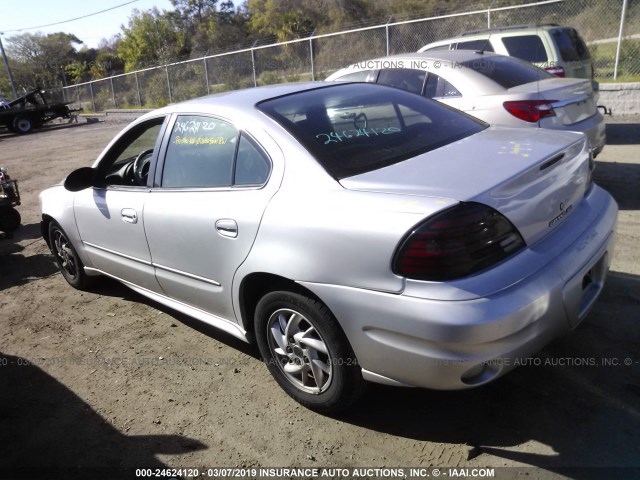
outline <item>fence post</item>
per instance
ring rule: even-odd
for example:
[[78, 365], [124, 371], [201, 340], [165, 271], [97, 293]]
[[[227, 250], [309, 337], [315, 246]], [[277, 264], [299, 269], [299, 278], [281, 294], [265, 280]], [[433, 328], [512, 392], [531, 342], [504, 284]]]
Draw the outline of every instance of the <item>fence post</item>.
[[81, 105], [80, 97], [79, 93], [79, 89], [77, 85], [76, 86], [76, 95], [77, 103]]
[[142, 108], [141, 96], [139, 82], [137, 72], [134, 72], [135, 79], [136, 85], [137, 95], [139, 107]]
[[165, 70], [167, 82], [168, 92], [169, 99], [169, 103], [172, 103], [172, 96], [170, 80], [168, 69], [168, 67], [169, 66], [165, 65]]
[[110, 83], [112, 91], [112, 101], [115, 109], [117, 109], [117, 103], [115, 97], [115, 91], [113, 83], [113, 77], [110, 77]]
[[93, 111], [96, 112], [96, 107], [92, 85], [93, 82], [89, 82], [89, 87], [91, 96], [92, 104]]
[[309, 38], [310, 55], [311, 73], [311, 81], [315, 81], [315, 75], [314, 56], [313, 41], [313, 37], [315, 34], [315, 28]]
[[209, 83], [208, 70], [207, 65], [206, 58], [203, 58], [204, 67], [205, 79], [206, 83], [207, 95], [211, 94], [210, 93], [210, 87]]
[[487, 28], [490, 29], [491, 29], [491, 9], [493, 6], [496, 0], [492, 0], [490, 4], [487, 9]]
[[252, 69], [253, 73], [254, 87], [258, 87], [257, 86], [256, 67], [255, 62], [254, 48], [257, 43], [257, 39], [252, 46], [251, 51]]
[[615, 59], [614, 70], [614, 75], [613, 77], [616, 81], [618, 71], [619, 59], [621, 47], [624, 26], [624, 22], [626, 14], [628, 0], [623, 0], [622, 12], [621, 15], [619, 33]]
[[391, 23], [393, 19], [393, 16], [390, 16], [385, 26], [386, 38], [386, 56], [388, 57], [390, 54], [390, 40], [389, 23]]

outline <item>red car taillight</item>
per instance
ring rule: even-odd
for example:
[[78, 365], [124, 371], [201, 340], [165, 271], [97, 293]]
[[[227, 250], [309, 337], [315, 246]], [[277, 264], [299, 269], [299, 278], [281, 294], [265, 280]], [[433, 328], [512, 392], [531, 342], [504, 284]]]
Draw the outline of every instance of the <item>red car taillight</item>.
[[495, 210], [485, 205], [477, 203], [461, 203], [438, 214], [416, 227], [403, 241], [396, 252], [393, 262], [393, 272], [399, 275], [416, 280], [439, 281], [458, 279], [478, 272], [496, 264], [524, 247], [525, 242], [517, 230], [508, 219]]
[[525, 100], [521, 101], [508, 101], [503, 103], [504, 108], [511, 114], [520, 119], [525, 121], [534, 123], [546, 117], [555, 116], [555, 112], [551, 104], [557, 101], [555, 100]]
[[548, 68], [544, 68], [544, 70], [558, 77], [560, 77], [564, 78], [566, 75], [564, 70], [563, 67], [546, 67]]

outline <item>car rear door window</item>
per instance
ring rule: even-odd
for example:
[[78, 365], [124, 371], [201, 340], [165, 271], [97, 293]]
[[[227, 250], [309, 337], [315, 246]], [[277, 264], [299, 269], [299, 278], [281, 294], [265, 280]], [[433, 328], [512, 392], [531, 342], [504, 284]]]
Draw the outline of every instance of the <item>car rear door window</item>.
[[365, 82], [369, 81], [369, 82], [373, 81], [373, 77], [374, 71], [372, 70], [364, 70], [360, 71], [349, 73], [338, 78], [334, 81], [347, 82]]
[[543, 43], [541, 39], [538, 35], [525, 35], [521, 36], [513, 36], [503, 37], [502, 41], [509, 55], [533, 63], [547, 62], [549, 60]]
[[380, 71], [377, 83], [403, 89], [415, 93], [421, 93], [423, 89], [426, 72], [423, 70], [399, 68], [397, 69], [384, 69]]
[[428, 98], [460, 97], [461, 94], [452, 84], [436, 74], [430, 73], [426, 83], [424, 95]]
[[461, 50], [469, 50], [489, 52], [494, 52], [493, 47], [489, 39], [483, 39], [481, 40], [477, 40], [462, 42], [457, 43], [456, 49]]
[[234, 184], [238, 186], [259, 185], [265, 184], [270, 174], [271, 164], [269, 158], [261, 148], [251, 139], [247, 135], [243, 133], [240, 137], [235, 167]]
[[232, 182], [234, 161], [239, 132], [234, 126], [225, 121], [209, 117], [181, 115], [176, 119], [167, 148], [161, 183], [162, 187], [219, 187], [230, 186]]
[[452, 45], [453, 44], [442, 44], [444, 45], [439, 45], [431, 47], [427, 49], [422, 50], [420, 50], [424, 52], [429, 51], [446, 50], [450, 50]]

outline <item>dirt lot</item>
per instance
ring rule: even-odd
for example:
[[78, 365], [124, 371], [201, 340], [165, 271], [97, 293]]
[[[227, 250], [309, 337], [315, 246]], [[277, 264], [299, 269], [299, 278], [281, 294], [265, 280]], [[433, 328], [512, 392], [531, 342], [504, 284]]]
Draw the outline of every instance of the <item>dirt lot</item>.
[[21, 137], [0, 132], [0, 164], [21, 181], [23, 225], [13, 238], [0, 241], [0, 479], [22, 474], [28, 478], [71, 478], [82, 467], [105, 467], [83, 476], [119, 478], [134, 474], [120, 467], [278, 467], [530, 467], [497, 471], [498, 479], [527, 475], [531, 478], [640, 478], [640, 119], [608, 119], [609, 144], [598, 159], [596, 180], [613, 194], [620, 206], [618, 243], [608, 283], [592, 313], [572, 334], [552, 344], [531, 361], [490, 386], [466, 392], [440, 392], [372, 386], [367, 397], [354, 410], [339, 417], [324, 417], [296, 405], [273, 381], [252, 347], [148, 300], [108, 279], [88, 294], [73, 290], [58, 273], [39, 231], [38, 193], [77, 167], [89, 164], [123, 125], [105, 123], [58, 126]]

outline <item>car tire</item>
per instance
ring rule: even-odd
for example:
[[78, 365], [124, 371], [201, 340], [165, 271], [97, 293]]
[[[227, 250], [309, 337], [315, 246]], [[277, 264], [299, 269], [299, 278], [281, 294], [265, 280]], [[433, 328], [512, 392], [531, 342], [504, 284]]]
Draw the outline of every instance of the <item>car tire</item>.
[[85, 290], [95, 283], [95, 278], [87, 275], [84, 270], [84, 266], [75, 249], [69, 240], [67, 235], [57, 222], [51, 221], [49, 228], [49, 244], [56, 263], [65, 280], [73, 287], [80, 290]]
[[33, 128], [33, 123], [28, 117], [24, 117], [20, 116], [21, 117], [16, 117], [13, 123], [13, 126], [16, 132], [23, 134], [29, 133]]
[[12, 208], [2, 208], [0, 211], [0, 231], [7, 232], [12, 232], [16, 230], [20, 225], [21, 221], [21, 215], [16, 209]]
[[305, 407], [324, 413], [336, 413], [347, 409], [362, 395], [365, 383], [355, 355], [346, 337], [332, 314], [326, 306], [318, 301], [300, 294], [284, 291], [277, 291], [266, 294], [257, 304], [254, 321], [256, 338], [262, 358], [272, 375], [285, 392]]

